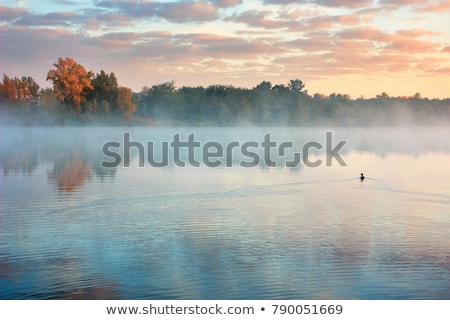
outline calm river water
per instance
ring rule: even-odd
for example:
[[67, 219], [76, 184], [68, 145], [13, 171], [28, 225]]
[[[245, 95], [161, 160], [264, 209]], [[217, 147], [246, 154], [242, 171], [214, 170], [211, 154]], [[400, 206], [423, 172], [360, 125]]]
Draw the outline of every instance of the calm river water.
[[[450, 128], [181, 128], [28, 128], [2, 127], [0, 135], [0, 299], [450, 299]], [[179, 141], [188, 144], [189, 134], [200, 144], [190, 156], [188, 147], [181, 147], [178, 163], [172, 143], [178, 134]], [[129, 133], [131, 142], [139, 142], [143, 147], [144, 168], [139, 167], [138, 147], [133, 146], [129, 155], [124, 148], [124, 132]], [[164, 155], [164, 140], [168, 148], [168, 166], [160, 167], [148, 165], [149, 142], [153, 142], [153, 159], [160, 161]], [[336, 147], [340, 141], [346, 141], [337, 152], [343, 163], [332, 157], [327, 167], [325, 150]], [[103, 154], [102, 147], [107, 142], [119, 142], [120, 148], [111, 147], [109, 156]], [[111, 168], [102, 167], [101, 161], [112, 163], [114, 155], [120, 157], [120, 164]], [[267, 155], [262, 143], [268, 134], [273, 146]], [[303, 145], [314, 142], [308, 150], [307, 166], [303, 160]], [[293, 167], [285, 162], [294, 161], [294, 152], [300, 152], [300, 163]], [[212, 156], [204, 162], [206, 142]], [[275, 168], [264, 162], [267, 156], [276, 163]], [[361, 182], [359, 178], [362, 171], [367, 178]], [[129, 166], [124, 166], [124, 160], [129, 156]], [[233, 142], [239, 146], [226, 149]], [[246, 150], [239, 149], [247, 142]]]

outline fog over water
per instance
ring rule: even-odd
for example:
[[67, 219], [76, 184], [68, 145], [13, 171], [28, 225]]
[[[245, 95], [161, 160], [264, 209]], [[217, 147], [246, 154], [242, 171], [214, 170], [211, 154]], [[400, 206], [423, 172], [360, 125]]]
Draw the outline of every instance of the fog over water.
[[[450, 165], [450, 127], [369, 127], [259, 128], [237, 127], [215, 128], [182, 127], [2, 127], [0, 133], [0, 299], [88, 298], [96, 299], [450, 299]], [[213, 168], [203, 163], [202, 147], [195, 148], [193, 155], [201, 164], [197, 167], [190, 165], [187, 147], [180, 151], [180, 159], [186, 162], [185, 168], [176, 164], [170, 145], [177, 133], [184, 143], [192, 133], [201, 146], [213, 141], [224, 147], [224, 156], [210, 159], [223, 161], [222, 165]], [[145, 149], [145, 166], [140, 168], [137, 147], [130, 148], [130, 166], [102, 167], [101, 162], [112, 160], [101, 151], [106, 142], [119, 142], [121, 147], [113, 149], [125, 159], [124, 132], [130, 134], [130, 141], [141, 143]], [[154, 142], [154, 158], [161, 160], [163, 142], [169, 142], [169, 166], [159, 168], [147, 164], [148, 142]], [[330, 167], [326, 165], [326, 132], [331, 132], [331, 149], [344, 142], [338, 153], [345, 165], [332, 158]], [[240, 167], [241, 161], [253, 161], [239, 149], [247, 142], [255, 142], [258, 146], [248, 149], [258, 155], [260, 162], [250, 167]], [[303, 145], [314, 141], [324, 148], [310, 147], [308, 161], [324, 161], [317, 167], [305, 165], [303, 158]], [[270, 149], [270, 159], [276, 162], [275, 168], [265, 163], [263, 142], [267, 133], [276, 146]], [[232, 141], [239, 144], [232, 150], [233, 160], [227, 167], [226, 148]], [[289, 167], [284, 164], [293, 159], [295, 152], [300, 152], [302, 162], [297, 166]], [[292, 146], [279, 155], [279, 146], [284, 142], [292, 142]], [[362, 172], [366, 177], [363, 182], [358, 178]]]

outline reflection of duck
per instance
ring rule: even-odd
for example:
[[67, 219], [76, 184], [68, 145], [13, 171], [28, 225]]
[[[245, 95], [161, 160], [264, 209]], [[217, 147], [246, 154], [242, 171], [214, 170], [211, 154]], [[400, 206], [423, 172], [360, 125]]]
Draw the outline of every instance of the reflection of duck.
[[361, 173], [360, 178], [360, 179], [362, 182], [365, 178], [363, 174], [364, 173]]

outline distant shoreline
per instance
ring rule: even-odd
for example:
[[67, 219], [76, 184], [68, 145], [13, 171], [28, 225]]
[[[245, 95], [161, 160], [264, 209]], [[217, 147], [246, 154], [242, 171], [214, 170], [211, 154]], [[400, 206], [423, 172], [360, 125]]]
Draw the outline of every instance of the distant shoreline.
[[0, 121], [2, 125], [12, 124], [54, 126], [80, 125], [137, 126], [196, 126], [200, 127], [263, 126], [313, 127], [318, 126], [369, 126], [424, 125], [429, 126], [450, 124], [450, 98], [440, 99], [425, 98], [418, 92], [410, 96], [393, 97], [384, 92], [373, 98], [352, 98], [347, 94], [334, 93], [327, 95], [317, 93], [309, 94], [305, 83], [299, 79], [292, 79], [287, 84], [273, 84], [269, 81], [263, 81], [252, 88], [244, 88], [218, 84], [201, 87], [175, 87], [175, 81], [169, 81], [149, 87], [144, 86], [140, 92], [134, 92], [130, 89], [120, 85], [114, 73], [86, 71], [84, 67], [71, 58], [58, 58], [58, 62], [48, 71], [47, 80], [53, 82], [53, 88], [42, 89], [32, 77], [10, 77], [4, 74], [0, 87]]

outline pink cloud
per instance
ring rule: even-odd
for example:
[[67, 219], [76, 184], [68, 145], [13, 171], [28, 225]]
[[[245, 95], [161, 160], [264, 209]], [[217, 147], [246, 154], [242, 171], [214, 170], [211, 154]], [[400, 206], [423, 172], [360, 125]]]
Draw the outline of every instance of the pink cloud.
[[400, 6], [409, 5], [420, 4], [428, 2], [428, 0], [381, 0], [380, 3], [390, 5]]
[[159, 15], [164, 18], [170, 21], [178, 22], [195, 21], [205, 21], [212, 20], [217, 18], [217, 8], [211, 4], [207, 3], [197, 2], [175, 2], [171, 3], [163, 3], [159, 11]]
[[286, 22], [282, 20], [277, 20], [266, 17], [272, 13], [269, 11], [249, 10], [244, 12], [237, 15], [232, 16], [225, 19], [227, 21], [233, 21], [246, 24], [253, 27], [259, 27], [269, 29], [277, 29], [286, 27]]
[[444, 1], [432, 2], [428, 2], [422, 6], [419, 10], [419, 11], [424, 12], [445, 12], [450, 11], [450, 0], [446, 0]]
[[132, 24], [129, 22], [133, 21], [128, 16], [118, 13], [103, 13], [96, 15], [96, 19], [100, 21], [105, 22], [111, 23], [111, 22], [115, 23], [120, 22], [127, 22], [128, 24]]
[[83, 44], [87, 44], [91, 46], [100, 47], [105, 49], [114, 51], [123, 50], [123, 48], [128, 48], [133, 45], [133, 41], [134, 41], [140, 38], [140, 36], [138, 33], [128, 32], [112, 32], [99, 36], [84, 38], [82, 41]]
[[14, 9], [9, 7], [4, 6], [0, 6], [0, 20], [7, 21], [12, 21], [18, 18], [19, 17], [29, 13], [27, 9], [21, 7], [19, 8]]
[[86, 30], [95, 31], [100, 29], [102, 24], [99, 20], [95, 19], [89, 19], [85, 21], [84, 26], [84, 27]]
[[431, 31], [419, 29], [409, 29], [407, 30], [401, 30], [397, 31], [397, 34], [407, 37], [418, 38], [416, 37], [431, 36], [435, 36], [443, 34], [441, 32]]
[[14, 23], [19, 25], [34, 26], [69, 26], [72, 21], [76, 22], [79, 18], [75, 12], [52, 12], [45, 14], [38, 14], [30, 13], [24, 14], [17, 18]]
[[374, 42], [378, 43], [378, 52], [394, 51], [403, 52], [404, 54], [425, 53], [437, 52], [440, 47], [440, 43], [435, 42], [417, 39], [424, 36], [432, 36], [440, 34], [438, 32], [417, 29], [405, 30], [401, 30], [396, 33], [385, 33], [373, 27], [359, 27], [361, 28], [348, 29], [341, 32], [337, 35], [339, 38], [349, 40], [353, 39], [359, 41]]
[[322, 15], [324, 16], [319, 16], [311, 18], [306, 20], [307, 25], [312, 28], [317, 29], [329, 29], [336, 25], [358, 25], [360, 21], [359, 16], [355, 15], [348, 15], [332, 16]]
[[398, 51], [402, 51], [406, 53], [415, 53], [428, 52], [433, 51], [439, 47], [438, 43], [434, 43], [427, 41], [423, 41], [415, 39], [400, 38], [391, 42], [386, 48], [392, 49]]
[[[114, 9], [118, 13], [136, 18], [163, 18], [169, 21], [180, 23], [192, 21], [209, 21], [217, 18], [217, 12], [218, 8], [214, 5], [210, 3], [197, 1], [189, 2], [180, 1], [168, 2], [153, 1], [149, 2], [131, 1], [104, 0], [96, 3], [98, 7], [103, 8]], [[222, 4], [226, 4], [222, 0]]]
[[370, 40], [373, 41], [386, 41], [387, 37], [387, 36], [378, 29], [374, 27], [360, 27], [358, 28], [349, 28], [341, 31], [337, 33], [337, 37], [344, 39]]
[[397, 43], [402, 42], [404, 45], [410, 39], [412, 44], [414, 41], [417, 45], [420, 42], [428, 44], [430, 48], [434, 48], [436, 44], [435, 43], [416, 40], [413, 39], [425, 36], [430, 36], [439, 35], [439, 32], [418, 29], [400, 30], [395, 33], [386, 33], [374, 27], [364, 27], [353, 28], [349, 28], [344, 30], [337, 33], [337, 36], [342, 39], [352, 39], [374, 41], [389, 43]]
[[450, 11], [450, 0], [442, 0], [438, 1], [428, 0], [383, 0], [379, 2], [381, 3], [380, 9], [384, 9], [395, 10], [401, 7], [409, 6], [413, 8], [419, 12], [445, 12]]
[[316, 0], [315, 3], [326, 6], [335, 7], [341, 7], [358, 8], [362, 7], [369, 6], [372, 4], [372, 0]]
[[330, 29], [335, 26], [340, 25], [358, 25], [361, 21], [359, 15], [318, 15], [310, 13], [311, 16], [303, 16], [297, 12], [289, 12], [291, 13], [281, 12], [276, 18], [271, 18], [272, 13], [271, 11], [249, 10], [233, 16], [226, 18], [225, 21], [232, 21], [246, 24], [251, 27], [255, 27], [269, 29], [286, 29], [297, 32], [302, 31], [308, 31], [322, 29]]
[[265, 0], [265, 3], [276, 4], [280, 5], [295, 4], [309, 4], [313, 3], [324, 6], [331, 7], [340, 7], [357, 8], [371, 5], [373, 0], [299, 0], [301, 1], [295, 0]]
[[217, 7], [222, 8], [226, 8], [235, 6], [243, 3], [243, 0], [213, 0], [213, 2]]

